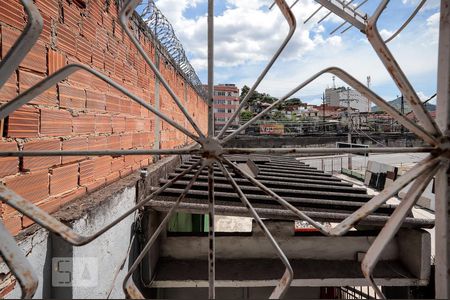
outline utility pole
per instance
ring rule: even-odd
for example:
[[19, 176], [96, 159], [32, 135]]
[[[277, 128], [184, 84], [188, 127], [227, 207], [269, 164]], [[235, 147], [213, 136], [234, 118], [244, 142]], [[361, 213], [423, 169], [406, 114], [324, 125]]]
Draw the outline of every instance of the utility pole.
[[[348, 142], [350, 147], [351, 147], [352, 141], [352, 135], [351, 137], [352, 128], [350, 112], [350, 90], [348, 87], [347, 92], [347, 109], [348, 127]], [[352, 156], [349, 152], [348, 157], [348, 169], [351, 170], [352, 170]]]
[[323, 124], [322, 123], [323, 129], [324, 134], [325, 132], [325, 93], [323, 93], [323, 97], [322, 98], [323, 102], [322, 107], [323, 105], [323, 114], [322, 118]]

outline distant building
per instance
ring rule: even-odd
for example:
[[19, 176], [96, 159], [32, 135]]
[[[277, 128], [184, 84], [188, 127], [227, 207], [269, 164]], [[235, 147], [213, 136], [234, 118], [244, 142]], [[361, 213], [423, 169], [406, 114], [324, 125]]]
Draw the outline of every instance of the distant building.
[[[239, 95], [239, 89], [233, 84], [220, 84], [215, 86], [214, 87], [214, 122], [216, 131], [222, 129], [223, 127], [232, 116], [237, 109], [238, 109], [240, 100]], [[238, 115], [231, 125], [231, 128], [237, 128], [239, 121], [239, 117]]]
[[333, 106], [348, 107], [348, 101], [350, 101], [350, 107], [359, 111], [360, 112], [370, 112], [371, 109], [369, 100], [358, 92], [358, 91], [343, 87], [336, 88], [329, 88], [325, 90], [325, 101], [326, 105]]

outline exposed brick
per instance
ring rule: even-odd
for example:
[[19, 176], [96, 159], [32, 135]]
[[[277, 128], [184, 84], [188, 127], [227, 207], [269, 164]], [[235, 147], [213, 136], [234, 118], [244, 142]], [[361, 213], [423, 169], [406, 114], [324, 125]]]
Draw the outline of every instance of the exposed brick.
[[84, 114], [77, 115], [79, 116], [73, 118], [73, 132], [76, 134], [94, 133], [95, 131], [95, 117], [94, 115]]
[[123, 157], [121, 157], [113, 159], [111, 166], [111, 170], [112, 172], [116, 172], [122, 170], [124, 168], [125, 164], [124, 159]]
[[128, 166], [129, 167], [124, 167], [121, 171], [120, 169], [120, 174], [121, 178], [123, 178], [129, 175], [133, 172], [132, 168]]
[[88, 40], [86, 38], [79, 36], [81, 37], [77, 37], [77, 51], [76, 56], [81, 62], [86, 64], [90, 64], [92, 59], [92, 47]]
[[62, 206], [73, 201], [74, 200], [79, 198], [85, 195], [87, 191], [85, 187], [78, 187], [77, 189], [70, 191], [59, 196], [58, 197], [60, 200], [61, 207]]
[[7, 1], [2, 1], [2, 4], [0, 6], [0, 20], [5, 23], [18, 29], [23, 29], [25, 22], [25, 16], [24, 12], [23, 7], [18, 0], [9, 0]]
[[76, 36], [73, 30], [67, 26], [60, 23], [57, 27], [57, 47], [62, 51], [72, 56], [75, 56], [76, 54], [77, 49], [76, 44]]
[[123, 134], [125, 135], [121, 135], [121, 148], [127, 150], [127, 149], [131, 149], [133, 146], [133, 138], [132, 134]]
[[126, 123], [125, 118], [123, 117], [119, 117], [113, 116], [112, 119], [112, 125], [113, 133], [121, 133], [125, 131]]
[[[58, 211], [61, 206], [61, 199], [53, 197], [50, 198], [35, 204], [40, 208], [50, 214], [54, 213], [54, 212]], [[22, 219], [22, 225], [25, 229], [26, 228], [34, 224], [35, 222], [29, 218], [25, 216]]]
[[80, 162], [80, 170], [79, 168], [80, 175], [79, 184], [84, 186], [90, 182], [94, 181], [96, 176], [94, 174], [94, 163], [93, 159], [91, 159]]
[[95, 132], [98, 133], [111, 133], [112, 131], [111, 116], [107, 115], [96, 115], [95, 120]]
[[20, 215], [18, 214], [13, 214], [15, 215], [11, 215], [5, 216], [3, 220], [2, 220], [6, 228], [10, 233], [13, 236], [17, 235], [21, 230], [22, 228], [22, 219]]
[[[57, 156], [48, 156], [46, 157], [23, 157], [23, 169], [32, 171], [46, 169], [53, 166], [61, 164], [61, 157]], [[52, 140], [40, 140], [29, 142], [24, 144], [23, 149], [25, 151], [29, 151], [33, 150], [37, 151], [42, 150], [50, 150], [54, 151], [57, 150], [61, 150], [61, 143], [59, 139]]]
[[121, 149], [120, 136], [118, 135], [107, 136], [107, 145], [109, 150], [119, 150]]
[[[28, 72], [21, 70], [19, 73], [19, 83], [20, 93], [25, 91], [39, 82], [45, 78], [39, 75]], [[31, 104], [39, 104], [43, 105], [56, 106], [58, 103], [57, 96], [56, 85], [50, 88], [46, 91], [29, 102]]]
[[[46, 49], [43, 45], [38, 42], [32, 48], [20, 65], [21, 67], [29, 69], [37, 72], [44, 73], [46, 72]], [[7, 53], [12, 46], [17, 40], [21, 33], [21, 31], [16, 30], [3, 26], [2, 29], [2, 57], [5, 57]]]
[[27, 200], [31, 201], [36, 203], [47, 198], [49, 195], [49, 180], [47, 171], [40, 171], [42, 172], [37, 172], [14, 177], [5, 179], [4, 182], [6, 186]]
[[40, 131], [42, 135], [55, 136], [64, 136], [72, 134], [72, 116], [70, 112], [63, 110], [52, 110], [42, 109], [41, 112], [41, 122], [40, 120], [41, 131]]
[[79, 29], [79, 25], [81, 17], [79, 9], [76, 5], [72, 3], [64, 2], [63, 8], [64, 14], [64, 18], [63, 20], [64, 24], [68, 26], [74, 33], [78, 33]]
[[120, 172], [118, 171], [113, 173], [112, 173], [106, 177], [106, 184], [108, 185], [118, 180], [119, 178], [120, 180]]
[[12, 75], [0, 90], [0, 102], [5, 102], [9, 101], [13, 99], [17, 96], [18, 87], [17, 82], [17, 77], [16, 73], [13, 73]]
[[39, 110], [31, 107], [22, 107], [10, 115], [8, 119], [8, 125], [6, 133], [8, 137], [22, 138], [26, 138], [37, 137], [39, 133]]
[[[69, 140], [64, 140], [62, 143], [62, 150], [67, 151], [73, 151], [75, 150], [84, 151], [88, 150], [88, 141], [86, 137], [79, 137], [77, 138], [73, 138]], [[63, 156], [62, 159], [62, 163], [64, 164], [75, 161], [81, 160], [85, 158], [85, 156]]]
[[112, 158], [110, 157], [99, 157], [94, 159], [94, 173], [96, 177], [105, 177], [111, 173], [111, 166]]
[[50, 177], [50, 195], [56, 195], [74, 189], [78, 186], [78, 164], [72, 164], [70, 165], [64, 166], [52, 169]]
[[86, 94], [84, 89], [78, 87], [65, 85], [63, 84], [59, 84], [58, 87], [60, 102], [60, 107], [67, 108], [77, 109], [85, 108], [86, 104]]
[[97, 46], [93, 46], [92, 49], [92, 62], [94, 66], [98, 69], [102, 70], [104, 67], [104, 61], [105, 59], [104, 50], [103, 50]]
[[[0, 177], [2, 177], [15, 174], [19, 171], [19, 159], [16, 157], [3, 157], [5, 158], [0, 158]], [[17, 143], [15, 142], [0, 141], [0, 151], [16, 151], [18, 150]]]
[[88, 138], [88, 148], [90, 151], [101, 150], [106, 150], [108, 149], [107, 138], [106, 136], [91, 136], [89, 137]]
[[104, 94], [102, 93], [101, 93], [88, 90], [86, 91], [87, 95], [87, 99], [86, 106], [88, 109], [104, 111], [106, 107], [106, 99]]
[[48, 57], [47, 61], [48, 67], [48, 75], [52, 74], [66, 65], [66, 60], [65, 56], [57, 51], [50, 49], [48, 51]]
[[103, 177], [89, 183], [85, 184], [86, 190], [87, 188], [87, 193], [91, 193], [98, 190], [106, 185], [106, 178]]
[[121, 111], [121, 98], [114, 95], [106, 95], [106, 111], [109, 113], [120, 113]]

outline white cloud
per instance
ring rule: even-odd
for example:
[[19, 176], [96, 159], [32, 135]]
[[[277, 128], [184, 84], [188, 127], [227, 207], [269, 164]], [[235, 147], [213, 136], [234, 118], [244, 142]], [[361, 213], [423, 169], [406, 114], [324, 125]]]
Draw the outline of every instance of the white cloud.
[[[343, 21], [332, 14], [325, 25], [315, 23], [328, 12], [324, 9], [306, 24], [302, 23], [319, 6], [312, 0], [303, 0], [301, 4], [296, 6], [293, 11], [297, 19], [297, 31], [273, 68], [258, 89], [279, 97], [319, 70], [331, 66], [338, 66], [346, 70], [361, 81], [365, 83], [367, 75], [371, 76], [374, 89], [387, 97], [394, 97], [399, 93], [390, 76], [363, 34], [353, 29], [344, 35], [329, 36], [330, 29]], [[235, 82], [239, 85], [252, 85], [287, 34], [288, 27], [281, 13], [276, 8], [269, 12], [267, 8], [271, 1], [263, 0], [226, 0], [226, 9], [215, 18], [215, 61], [221, 72], [215, 73], [216, 82]], [[437, 60], [436, 52], [438, 31], [439, 13], [431, 14], [426, 20], [415, 20], [414, 26], [409, 27], [388, 45], [406, 74], [410, 77], [413, 85], [427, 81], [429, 85], [434, 85]], [[190, 58], [191, 63], [198, 72], [204, 71], [207, 66], [206, 27], [206, 10], [194, 18], [186, 18], [185, 13], [188, 8], [196, 8], [200, 4], [205, 4], [206, 0], [189, 1], [185, 0], [158, 0], [156, 4], [171, 22]], [[331, 75], [325, 75], [301, 91], [300, 96], [320, 94], [323, 89], [331, 84]], [[439, 1], [428, 0], [424, 10], [434, 8]], [[393, 33], [384, 28], [380, 33], [384, 39]], [[402, 0], [405, 5], [417, 5], [418, 0]]]

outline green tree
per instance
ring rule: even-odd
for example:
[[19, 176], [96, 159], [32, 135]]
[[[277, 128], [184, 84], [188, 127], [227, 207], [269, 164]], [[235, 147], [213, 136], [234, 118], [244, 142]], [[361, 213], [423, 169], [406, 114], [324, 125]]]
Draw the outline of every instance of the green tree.
[[248, 121], [249, 120], [253, 117], [253, 113], [247, 110], [242, 110], [240, 114], [240, 119], [244, 121]]

